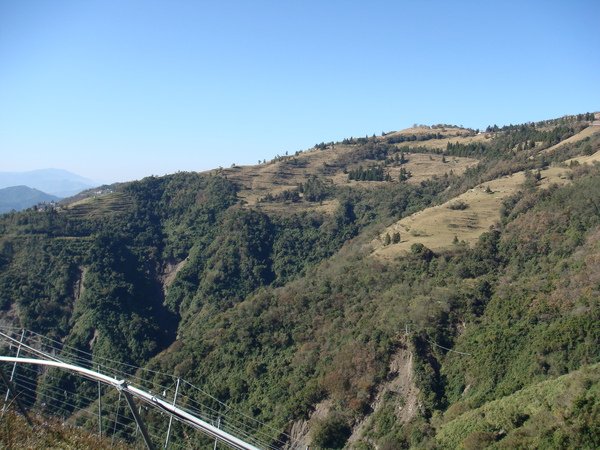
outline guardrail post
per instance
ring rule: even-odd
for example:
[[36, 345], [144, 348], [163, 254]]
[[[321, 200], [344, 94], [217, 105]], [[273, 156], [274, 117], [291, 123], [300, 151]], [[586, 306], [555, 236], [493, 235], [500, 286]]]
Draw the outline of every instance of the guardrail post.
[[[213, 450], [217, 450], [218, 439], [216, 437], [215, 440]], [[221, 417], [219, 416], [217, 420], [217, 424], [216, 427], [219, 428], [220, 428]]]

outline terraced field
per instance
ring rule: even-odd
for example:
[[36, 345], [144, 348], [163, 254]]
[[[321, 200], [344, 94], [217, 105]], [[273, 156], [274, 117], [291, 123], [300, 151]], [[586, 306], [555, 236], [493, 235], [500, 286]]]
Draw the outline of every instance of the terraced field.
[[132, 201], [128, 196], [121, 192], [114, 192], [112, 193], [89, 197], [70, 204], [65, 208], [73, 217], [103, 217], [107, 215], [125, 213], [132, 205]]
[[[387, 182], [371, 182], [349, 181], [347, 172], [361, 165], [366, 166], [378, 164], [383, 162], [368, 159], [350, 164], [339, 163], [356, 151], [356, 146], [344, 144], [336, 144], [323, 150], [316, 148], [290, 156], [282, 157], [267, 163], [249, 166], [234, 166], [230, 168], [214, 170], [238, 184], [241, 189], [238, 195], [247, 205], [267, 211], [294, 212], [305, 210], [333, 211], [338, 203], [329, 201], [318, 204], [304, 202], [292, 203], [264, 201], [267, 196], [276, 196], [285, 191], [294, 190], [311, 176], [317, 176], [326, 182], [336, 185], [368, 187], [379, 187]], [[402, 166], [412, 174], [409, 183], [417, 184], [436, 175], [452, 172], [458, 175], [462, 174], [466, 169], [477, 164], [477, 160], [470, 158], [446, 157], [445, 163], [441, 155], [431, 154], [411, 154], [407, 163]], [[383, 137], [378, 137], [376, 141], [382, 141], [392, 136], [417, 136], [434, 132], [443, 132], [443, 138], [412, 142], [412, 144], [433, 149], [444, 149], [448, 142], [466, 143], [487, 138], [483, 135], [473, 135], [471, 131], [460, 128], [452, 128], [447, 130], [416, 127], [388, 134]], [[393, 180], [398, 180], [401, 166], [388, 166], [386, 168]], [[407, 145], [411, 142], [407, 142], [396, 146]]]

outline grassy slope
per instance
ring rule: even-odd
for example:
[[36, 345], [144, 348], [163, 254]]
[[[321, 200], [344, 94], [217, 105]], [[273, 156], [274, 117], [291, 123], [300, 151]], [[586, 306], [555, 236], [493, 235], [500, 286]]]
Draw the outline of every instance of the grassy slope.
[[[237, 196], [248, 206], [272, 214], [288, 214], [296, 212], [313, 211], [332, 214], [339, 204], [334, 198], [317, 203], [302, 202], [298, 203], [261, 201], [268, 195], [278, 195], [285, 191], [294, 190], [313, 174], [331, 185], [378, 189], [385, 186], [387, 182], [363, 182], [349, 181], [345, 170], [357, 167], [361, 164], [368, 166], [378, 161], [363, 160], [349, 165], [336, 162], [347, 157], [356, 151], [356, 145], [338, 144], [328, 146], [325, 150], [313, 149], [288, 156], [282, 156], [261, 164], [217, 169], [206, 172], [222, 175], [238, 185], [240, 189]], [[411, 184], [417, 184], [434, 176], [452, 171], [456, 175], [461, 175], [467, 169], [476, 165], [478, 160], [472, 158], [456, 157], [449, 158], [445, 164], [440, 155], [413, 154], [404, 167], [412, 173], [412, 177], [407, 181]], [[105, 214], [122, 212], [130, 206], [130, 200], [118, 192], [97, 195], [92, 192], [88, 196], [75, 198], [64, 206], [76, 217], [100, 217]], [[447, 143], [465, 143], [486, 140], [483, 135], [472, 136], [466, 129], [450, 129], [445, 131], [439, 130], [444, 138], [418, 142], [425, 147], [439, 150], [445, 148]], [[418, 135], [432, 132], [429, 128], [411, 128], [386, 135], [385, 139], [394, 136]], [[393, 179], [397, 180], [401, 167], [388, 167], [389, 172]], [[377, 137], [374, 142], [382, 142], [385, 137]]]
[[[273, 213], [308, 210], [313, 209], [326, 212], [332, 212], [338, 202], [325, 201], [323, 205], [302, 203], [295, 204], [267, 203], [258, 202], [268, 194], [276, 195], [287, 190], [295, 189], [311, 175], [315, 175], [335, 185], [342, 186], [351, 186], [379, 188], [386, 182], [348, 182], [348, 176], [343, 170], [358, 167], [359, 163], [347, 165], [335, 163], [356, 151], [356, 146], [337, 143], [324, 150], [312, 149], [293, 156], [284, 156], [263, 164], [248, 166], [238, 166], [216, 171], [242, 186], [238, 196], [251, 206]], [[414, 154], [405, 166], [413, 175], [409, 182], [415, 184], [445, 172], [453, 171], [456, 175], [460, 175], [468, 168], [477, 164], [477, 160], [470, 158], [451, 157], [447, 163], [442, 163], [441, 156]], [[440, 134], [448, 138], [421, 141], [432, 148], [445, 148], [448, 141], [466, 143], [485, 138], [468, 136], [468, 131], [461, 129], [450, 129]], [[428, 128], [411, 128], [384, 136], [417, 135], [432, 131]], [[388, 170], [394, 181], [398, 178], [400, 167], [393, 167]], [[361, 160], [360, 164], [368, 165], [377, 163], [377, 161]], [[377, 137], [375, 142], [383, 141], [384, 137]]]
[[[454, 237], [471, 245], [478, 241], [479, 236], [500, 220], [500, 209], [504, 200], [517, 192], [525, 180], [525, 172], [519, 172], [481, 184], [441, 205], [431, 207], [405, 218], [386, 228], [373, 242], [374, 256], [387, 259], [408, 253], [413, 244], [420, 243], [435, 251], [452, 248]], [[547, 187], [553, 184], [563, 185], [569, 183], [569, 175], [572, 171], [568, 166], [571, 161], [581, 164], [592, 164], [596, 161], [600, 161], [600, 151], [592, 155], [573, 158], [566, 161], [566, 166], [552, 166], [541, 171], [540, 187]], [[386, 233], [391, 235], [396, 232], [401, 232], [401, 243], [384, 246], [384, 237]], [[458, 202], [463, 202], [469, 207], [463, 210], [450, 208]]]
[[594, 126], [589, 126], [570, 138], [566, 139], [559, 143], [553, 146], [543, 150], [542, 153], [551, 153], [558, 150], [562, 147], [569, 144], [576, 143], [599, 133], [600, 133], [600, 127]]
[[[488, 403], [476, 409], [460, 415], [441, 425], [436, 436], [436, 443], [441, 448], [455, 449], [460, 448], [474, 449], [489, 446], [496, 448], [596, 448], [600, 443], [600, 364], [595, 364], [556, 378], [535, 384], [503, 398]], [[583, 411], [588, 412], [584, 418], [580, 417]]]

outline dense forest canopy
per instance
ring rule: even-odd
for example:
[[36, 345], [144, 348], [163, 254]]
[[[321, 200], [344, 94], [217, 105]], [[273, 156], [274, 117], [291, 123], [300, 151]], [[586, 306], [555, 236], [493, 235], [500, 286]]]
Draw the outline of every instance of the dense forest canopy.
[[[216, 398], [285, 433], [295, 433], [295, 425], [306, 422], [308, 432], [293, 437], [319, 448], [480, 448], [490, 445], [513, 447], [593, 448], [600, 445], [600, 277], [600, 165], [580, 159], [600, 152], [600, 133], [589, 133], [590, 113], [543, 122], [488, 128], [482, 133], [441, 124], [419, 134], [387, 134], [318, 145], [312, 151], [271, 161], [279, 183], [252, 205], [236, 170], [175, 174], [116, 185], [101, 196], [0, 216], [0, 305], [2, 322], [29, 329], [90, 353], [91, 358], [106, 358], [183, 377], [208, 390]], [[371, 255], [373, 239], [401, 219], [447, 201], [484, 183], [522, 172], [525, 181], [503, 199], [496, 223], [471, 244], [458, 238], [436, 251], [418, 243], [387, 261]], [[478, 160], [459, 174], [449, 169], [416, 181], [420, 169], [412, 159], [421, 154], [435, 155], [446, 167], [462, 157]], [[48, 382], [80, 392], [87, 389], [70, 376], [40, 382], [38, 389], [49, 389]], [[296, 187], [284, 183], [294, 170], [310, 171]], [[383, 244], [389, 248], [403, 243], [403, 232], [388, 234]], [[543, 184], [545, 174], [561, 170], [561, 183]], [[537, 396], [546, 400], [538, 405], [522, 399]], [[315, 167], [310, 161], [330, 154]], [[478, 213], [465, 202], [464, 213]]]

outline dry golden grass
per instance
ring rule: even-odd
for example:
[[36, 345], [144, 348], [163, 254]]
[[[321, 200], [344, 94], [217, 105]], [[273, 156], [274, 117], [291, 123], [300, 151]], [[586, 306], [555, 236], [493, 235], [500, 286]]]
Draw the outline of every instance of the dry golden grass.
[[[335, 211], [337, 201], [326, 201], [321, 204], [315, 204], [303, 202], [293, 203], [259, 202], [269, 194], [275, 196], [287, 190], [295, 189], [313, 174], [335, 185], [359, 186], [370, 188], [380, 188], [383, 182], [364, 182], [348, 181], [348, 175], [341, 170], [327, 165], [355, 149], [354, 146], [340, 144], [325, 150], [312, 150], [303, 152], [296, 156], [290, 156], [281, 160], [252, 166], [237, 166], [226, 169], [219, 169], [219, 173], [238, 184], [241, 188], [238, 195], [247, 205], [271, 212], [289, 213], [307, 210], [314, 210], [327, 213]], [[459, 176], [468, 168], [477, 164], [477, 160], [470, 158], [446, 157], [446, 163], [442, 162], [442, 155], [412, 154], [408, 156], [409, 162], [403, 166], [413, 174], [407, 182], [416, 184], [426, 179], [452, 171]], [[398, 180], [401, 167], [388, 167], [390, 174], [394, 180]], [[377, 161], [363, 161], [362, 165], [377, 164]], [[460, 137], [455, 139], [465, 140]]]
[[460, 136], [450, 137], [439, 139], [433, 139], [425, 141], [409, 143], [396, 144], [397, 147], [400, 147], [408, 145], [411, 146], [418, 146], [428, 148], [434, 150], [445, 150], [448, 143], [453, 143], [467, 144], [477, 142], [484, 142], [492, 138], [490, 134], [478, 134], [474, 136]]
[[331, 200], [326, 200], [320, 203], [295, 203], [273, 202], [257, 203], [254, 207], [262, 211], [269, 213], [275, 213], [279, 215], [291, 215], [303, 211], [309, 210], [319, 212], [325, 214], [333, 214], [339, 206], [339, 202], [336, 198]]
[[417, 126], [408, 128], [398, 131], [388, 133], [384, 137], [380, 137], [380, 139], [384, 139], [395, 136], [408, 135], [406, 136], [414, 135], [418, 136], [421, 135], [425, 135], [435, 133], [439, 133], [446, 136], [465, 136], [471, 134], [471, 131], [463, 128], [456, 128], [452, 127], [444, 128], [432, 128], [425, 126]]
[[[389, 259], [409, 251], [411, 246], [416, 243], [421, 243], [434, 251], [452, 246], [455, 235], [458, 239], [471, 243], [475, 242], [482, 233], [486, 231], [499, 220], [499, 210], [502, 200], [514, 193], [516, 189], [525, 179], [523, 173], [518, 173], [478, 186], [459, 196], [441, 205], [425, 209], [401, 220], [386, 229], [379, 238], [373, 241], [374, 255], [384, 259]], [[383, 238], [387, 232], [391, 235], [396, 232], [400, 232], [401, 243], [383, 246]], [[462, 210], [452, 210], [448, 206], [460, 201], [465, 202], [469, 208]], [[485, 192], [486, 186], [490, 188], [492, 193]]]
[[[288, 156], [281, 160], [252, 166], [238, 166], [220, 171], [222, 175], [235, 182], [241, 187], [239, 197], [250, 206], [256, 206], [259, 200], [269, 194], [276, 195], [284, 191], [292, 189], [305, 182], [310, 175], [322, 176], [326, 179], [332, 176], [324, 175], [326, 164], [353, 150], [352, 146], [336, 145], [323, 151], [314, 149], [301, 153], [297, 156]], [[291, 205], [292, 209], [314, 209], [314, 205], [301, 203]], [[263, 208], [278, 209], [279, 205], [266, 206], [261, 204]], [[291, 164], [292, 160], [296, 160], [297, 164]]]
[[127, 445], [118, 439], [113, 442], [108, 437], [101, 438], [84, 429], [73, 427], [57, 419], [44, 417], [37, 415], [31, 415], [32, 426], [28, 425], [23, 417], [9, 410], [0, 421], [0, 449], [59, 449], [63, 450], [76, 449], [118, 449], [136, 448], [132, 445]]
[[[500, 220], [500, 208], [503, 200], [517, 192], [525, 179], [524, 171], [479, 185], [441, 205], [435, 206], [416, 213], [397, 222], [388, 227], [372, 242], [373, 256], [386, 260], [407, 253], [413, 244], [420, 243], [435, 251], [451, 248], [455, 237], [459, 240], [471, 244], [475, 243], [481, 234]], [[539, 184], [539, 188], [545, 188], [554, 183], [562, 185], [569, 183], [568, 175], [571, 169], [564, 167], [550, 167], [541, 172], [542, 178]], [[600, 161], [600, 151], [593, 155], [574, 158], [565, 162], [577, 161], [582, 164]], [[398, 244], [383, 245], [386, 233], [392, 234], [397, 232], [401, 233], [401, 240]], [[450, 205], [463, 201], [468, 207], [464, 209], [451, 209]], [[489, 186], [490, 193], [486, 191]]]
[[539, 153], [550, 153], [568, 144], [577, 142], [592, 136], [593, 135], [600, 132], [600, 127], [593, 126], [589, 126], [578, 133], [566, 139], [555, 145], [545, 149]]
[[[408, 162], [402, 166], [413, 175], [407, 181], [408, 183], [417, 184], [436, 175], [439, 176], [451, 171], [456, 175], [460, 175], [470, 167], [474, 166], [479, 162], [475, 159], [460, 157], [445, 157], [446, 161], [444, 164], [442, 155], [416, 153], [407, 155]], [[373, 188], [380, 187], [382, 183], [390, 183], [388, 182], [372, 182], [348, 181], [348, 175], [340, 171], [330, 178], [335, 185], [359, 185], [362, 187]], [[390, 166], [387, 169], [394, 182], [398, 180], [400, 174], [401, 166], [396, 167]], [[372, 161], [375, 165], [378, 161]]]
[[[412, 173], [412, 177], [408, 179], [409, 183], [417, 184], [436, 175], [439, 176], [451, 171], [456, 175], [460, 175], [465, 172], [468, 168], [477, 165], [478, 160], [471, 158], [445, 156], [446, 162], [443, 162], [443, 155], [414, 154], [407, 155], [408, 161], [403, 167]], [[398, 179], [400, 172], [400, 167], [390, 169], [390, 174], [393, 179]]]
[[575, 161], [579, 163], [580, 164], [592, 164], [598, 162], [600, 162], [600, 152], [596, 152], [595, 154], [589, 155], [579, 156], [565, 161], [565, 164], [568, 165], [573, 161]]
[[[304, 203], [288, 204], [260, 203], [259, 200], [270, 194], [274, 196], [284, 191], [292, 189], [305, 182], [310, 175], [316, 175], [337, 185], [359, 185], [363, 187], [381, 187], [379, 182], [348, 182], [348, 175], [327, 165], [356, 149], [353, 145], [337, 144], [324, 150], [313, 149], [302, 152], [295, 156], [287, 156], [278, 161], [249, 166], [237, 166], [225, 169], [221, 169], [217, 171], [242, 187], [238, 195], [249, 206], [256, 206], [269, 211], [298, 211], [307, 209], [325, 211], [333, 210], [331, 201], [318, 205]], [[412, 172], [413, 176], [408, 182], [418, 183], [435, 175], [440, 175], [451, 170], [458, 175], [471, 166], [477, 164], [476, 160], [468, 158], [449, 158], [447, 163], [441, 163], [441, 156], [416, 154], [410, 156], [406, 169]], [[457, 142], [466, 143], [485, 139], [484, 135], [471, 136], [471, 131], [460, 128], [443, 128], [416, 127], [390, 133], [377, 139], [382, 140], [395, 135], [422, 135], [432, 133], [441, 133], [448, 138], [401, 144], [397, 146], [410, 144], [435, 149], [445, 149], [448, 142]], [[400, 167], [392, 167], [389, 172], [393, 179], [398, 180]], [[372, 163], [376, 165], [377, 161], [364, 161], [362, 165]], [[291, 164], [292, 159], [297, 164]]]
[[[356, 151], [356, 145], [336, 144], [323, 150], [315, 148], [263, 164], [214, 169], [204, 173], [217, 173], [228, 178], [240, 187], [238, 195], [244, 204], [270, 212], [289, 213], [312, 210], [328, 213], [333, 212], [337, 205], [337, 201], [326, 201], [319, 204], [304, 202], [292, 203], [270, 202], [261, 202], [267, 195], [276, 196], [285, 191], [295, 189], [313, 175], [334, 184], [377, 188], [382, 186], [377, 182], [349, 182], [348, 177], [340, 167], [335, 168], [333, 162], [338, 161], [349, 153]], [[468, 158], [448, 158], [447, 163], [441, 163], [441, 156], [416, 154], [409, 157], [410, 161], [405, 166], [414, 176], [407, 182], [416, 184], [435, 175], [440, 175], [451, 170], [458, 176], [469, 167], [476, 164], [476, 160]], [[90, 196], [73, 202], [64, 207], [73, 213], [88, 216], [122, 212], [130, 204], [130, 200], [121, 193], [117, 192], [98, 196]], [[392, 135], [423, 135], [433, 133], [440, 133], [447, 137], [443, 139], [414, 142], [412, 144], [434, 149], [445, 148], [448, 142], [460, 142], [465, 143], [484, 138], [480, 135], [471, 137], [472, 131], [460, 128], [442, 128], [416, 127], [391, 133], [378, 139], [383, 140]], [[389, 167], [390, 174], [394, 180], [398, 180], [401, 167]], [[379, 163], [376, 161], [363, 161], [365, 165]]]
[[445, 150], [448, 143], [457, 143], [466, 144], [476, 142], [482, 142], [491, 139], [492, 134], [484, 133], [473, 135], [471, 131], [465, 129], [459, 128], [432, 129], [424, 127], [419, 127], [415, 128], [410, 128], [400, 131], [391, 133], [379, 139], [385, 139], [389, 137], [400, 135], [420, 135], [432, 133], [439, 133], [445, 136], [441, 139], [433, 139], [421, 141], [406, 142], [396, 144], [397, 147], [410, 146], [429, 148], [435, 150]]
[[115, 192], [96, 196], [95, 195], [78, 200], [65, 206], [65, 209], [69, 210], [74, 214], [85, 216], [102, 216], [106, 214], [123, 212], [129, 207], [131, 206], [131, 199], [121, 192]]

